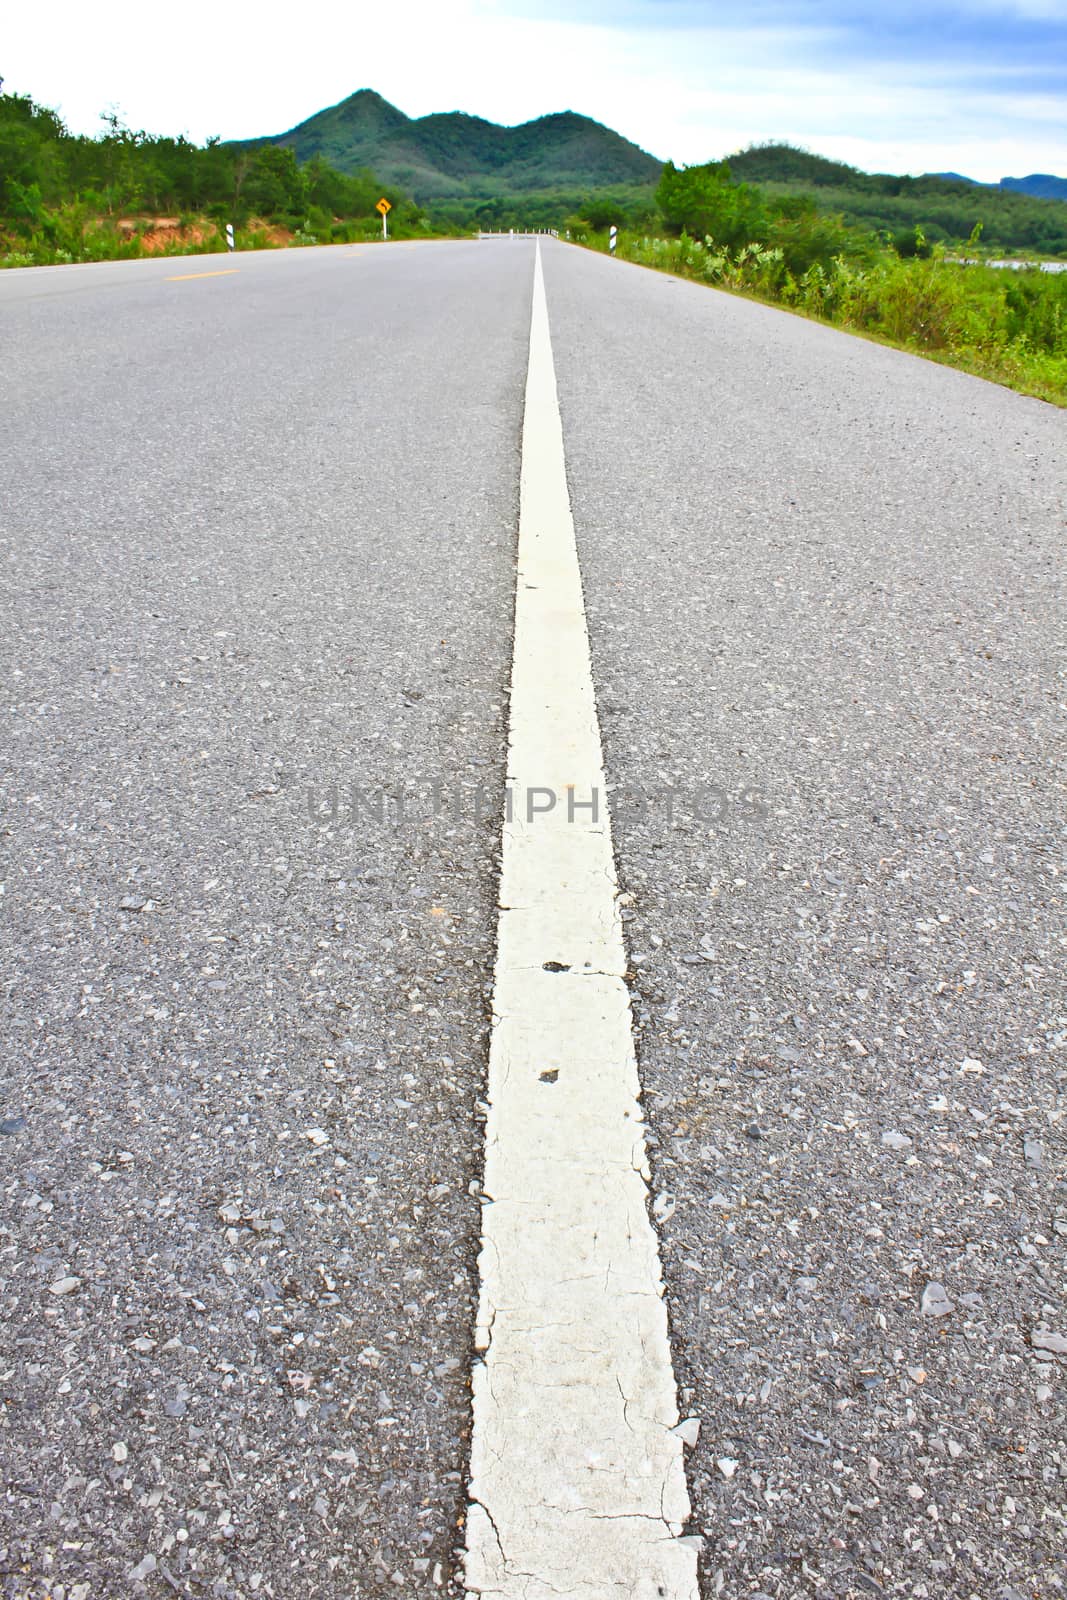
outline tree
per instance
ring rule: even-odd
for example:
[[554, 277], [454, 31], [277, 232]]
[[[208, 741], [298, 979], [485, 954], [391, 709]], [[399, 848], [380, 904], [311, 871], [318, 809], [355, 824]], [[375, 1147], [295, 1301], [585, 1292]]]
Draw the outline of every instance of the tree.
[[623, 209], [613, 197], [591, 197], [583, 207], [583, 213], [593, 230], [600, 231], [607, 229], [612, 225], [621, 225], [623, 221]]
[[265, 215], [301, 216], [306, 210], [308, 195], [307, 179], [297, 163], [295, 153], [289, 146], [264, 145], [255, 151], [252, 167], [247, 179], [245, 197], [253, 208]]
[[685, 231], [699, 238], [711, 237], [718, 246], [733, 249], [748, 243], [762, 242], [766, 239], [768, 218], [760, 190], [745, 184], [732, 183], [729, 164], [725, 161], [677, 169], [671, 161], [667, 163], [656, 191], [656, 200], [669, 228], [678, 233]]

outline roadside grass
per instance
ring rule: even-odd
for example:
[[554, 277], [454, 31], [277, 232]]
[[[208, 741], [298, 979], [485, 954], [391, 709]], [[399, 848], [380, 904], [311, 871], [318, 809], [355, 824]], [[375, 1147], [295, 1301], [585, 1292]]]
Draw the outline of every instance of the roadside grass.
[[[48, 215], [47, 224], [24, 236], [0, 233], [0, 269], [224, 253], [228, 249], [223, 224], [204, 216], [181, 217], [179, 225], [160, 226], [160, 218], [140, 218], [122, 227], [115, 219], [96, 217], [77, 204]], [[381, 242], [381, 223], [320, 219], [293, 226], [253, 218], [235, 230], [236, 252], [333, 244]], [[397, 240], [455, 236], [450, 230], [400, 226], [390, 227], [390, 238]]]
[[[944, 363], [1067, 408], [1067, 274], [1007, 270], [950, 261], [938, 250], [928, 259], [901, 259], [888, 250], [871, 260], [856, 262], [837, 255], [827, 263], [815, 262], [798, 278], [787, 270], [780, 250], [752, 244], [730, 252], [709, 239], [661, 238], [623, 232], [618, 235], [617, 256], [630, 262], [724, 289]], [[584, 247], [607, 252], [607, 235], [586, 235]]]

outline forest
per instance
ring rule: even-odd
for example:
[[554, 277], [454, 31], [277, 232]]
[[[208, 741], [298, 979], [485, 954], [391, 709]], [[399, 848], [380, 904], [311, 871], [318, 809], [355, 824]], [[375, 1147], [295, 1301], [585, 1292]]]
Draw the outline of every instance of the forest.
[[331, 242], [377, 234], [381, 226], [374, 206], [382, 196], [391, 201], [390, 225], [397, 236], [432, 231], [427, 214], [394, 185], [382, 184], [368, 169], [345, 175], [317, 157], [300, 166], [292, 149], [271, 145], [249, 149], [130, 131], [113, 115], [105, 117], [99, 137], [71, 135], [57, 113], [20, 94], [0, 96], [0, 264], [16, 265], [130, 257], [146, 253], [192, 253], [221, 248], [224, 224], [234, 223], [240, 246], [285, 242]]
[[[384, 195], [391, 203], [390, 230], [395, 237], [526, 227], [599, 232], [613, 222], [631, 231], [714, 233], [683, 210], [685, 189], [719, 166], [737, 193], [730, 205], [736, 225], [765, 240], [772, 217], [778, 243], [790, 257], [831, 260], [835, 251], [892, 246], [902, 255], [914, 254], [917, 228], [928, 250], [980, 238], [979, 253], [1023, 253], [1067, 257], [1067, 203], [958, 179], [871, 174], [783, 144], [754, 146], [719, 164], [661, 168], [610, 129], [575, 115], [547, 117], [511, 130], [457, 114], [411, 120], [369, 91], [362, 91], [279, 139], [207, 144], [130, 130], [113, 114], [104, 116], [97, 137], [70, 134], [57, 113], [24, 95], [0, 95], [0, 263], [13, 265], [219, 248], [224, 224], [235, 224], [239, 246], [342, 241], [379, 236], [376, 202]], [[389, 140], [419, 140], [407, 183]], [[418, 198], [421, 163], [437, 163], [439, 192]], [[368, 153], [367, 165], [352, 165], [356, 148]], [[489, 181], [496, 160], [499, 182]]]
[[786, 145], [771, 144], [752, 147], [728, 158], [734, 180], [759, 184], [769, 196], [810, 195], [821, 212], [839, 215], [852, 226], [893, 235], [911, 232], [919, 225], [930, 242], [963, 242], [980, 222], [984, 245], [1001, 252], [1024, 252], [1067, 257], [1067, 202], [1041, 198], [1007, 187], [972, 183], [963, 178], [931, 175], [914, 177], [869, 173]]

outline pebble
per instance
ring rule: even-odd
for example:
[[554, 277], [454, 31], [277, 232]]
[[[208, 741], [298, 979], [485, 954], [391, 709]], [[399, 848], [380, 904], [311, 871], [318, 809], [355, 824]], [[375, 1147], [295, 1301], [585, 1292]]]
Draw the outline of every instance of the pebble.
[[725, 1478], [729, 1479], [733, 1477], [740, 1464], [739, 1460], [725, 1457], [719, 1458], [716, 1464], [719, 1470]]
[[953, 1309], [953, 1302], [949, 1297], [943, 1285], [935, 1281], [930, 1281], [923, 1291], [921, 1302], [921, 1315], [929, 1317], [940, 1317], [948, 1315]]
[[1033, 1348], [1048, 1351], [1055, 1354], [1067, 1355], [1067, 1337], [1058, 1333], [1041, 1330], [1037, 1330], [1031, 1333], [1030, 1341]]
[[1044, 1156], [1042, 1144], [1037, 1139], [1027, 1136], [1024, 1140], [1024, 1157], [1026, 1166], [1039, 1170], [1044, 1168]]
[[675, 1436], [679, 1437], [688, 1448], [693, 1449], [698, 1442], [701, 1425], [700, 1419], [696, 1417], [688, 1417], [679, 1422], [671, 1431]]
[[902, 1151], [912, 1148], [911, 1138], [897, 1131], [890, 1130], [885, 1132], [881, 1136], [882, 1145], [895, 1151]]
[[20, 1115], [0, 1120], [0, 1135], [13, 1136], [24, 1130], [26, 1126], [26, 1119]]
[[80, 1287], [82, 1281], [79, 1277], [69, 1276], [60, 1279], [50, 1285], [50, 1292], [57, 1296], [64, 1296], [72, 1293]]

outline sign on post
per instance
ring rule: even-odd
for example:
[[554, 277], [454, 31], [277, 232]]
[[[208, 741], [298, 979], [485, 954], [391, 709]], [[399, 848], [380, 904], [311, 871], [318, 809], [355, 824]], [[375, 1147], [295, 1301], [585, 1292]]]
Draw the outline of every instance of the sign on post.
[[376, 203], [376, 208], [381, 215], [382, 219], [383, 240], [387, 240], [388, 236], [387, 229], [387, 214], [392, 209], [391, 204], [384, 196]]

